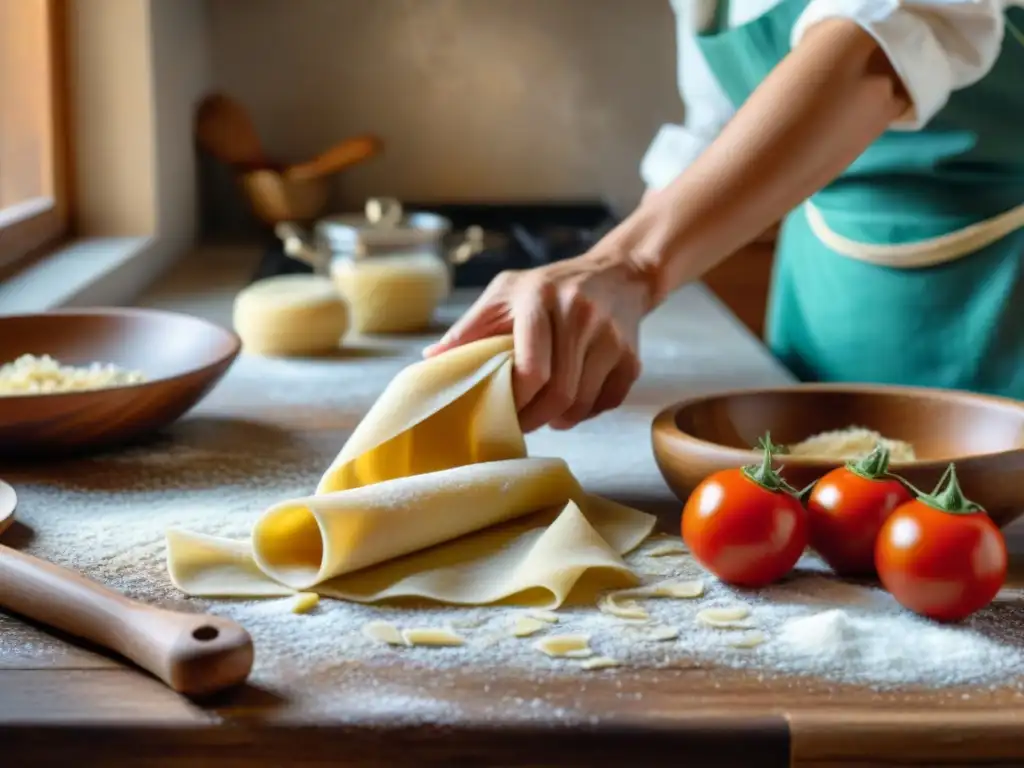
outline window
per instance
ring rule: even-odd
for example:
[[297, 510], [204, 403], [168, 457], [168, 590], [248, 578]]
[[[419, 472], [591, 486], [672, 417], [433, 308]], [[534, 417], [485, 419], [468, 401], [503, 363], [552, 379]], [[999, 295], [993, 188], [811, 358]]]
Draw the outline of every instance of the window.
[[66, 234], [68, 224], [66, 94], [64, 65], [65, 49], [65, 0], [0, 0], [0, 268], [55, 242]]

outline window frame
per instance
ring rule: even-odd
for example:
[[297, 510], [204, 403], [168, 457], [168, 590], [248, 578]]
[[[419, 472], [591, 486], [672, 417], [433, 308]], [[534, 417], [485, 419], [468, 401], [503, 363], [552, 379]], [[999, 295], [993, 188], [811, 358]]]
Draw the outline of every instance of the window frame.
[[[44, 194], [21, 201], [0, 210], [0, 270], [6, 270], [20, 262], [56, 245], [68, 236], [71, 222], [70, 189], [70, 92], [68, 78], [68, 17], [67, 0], [0, 0], [0, 4], [35, 2], [43, 17], [44, 33], [48, 47], [41, 70], [18, 75], [21, 79], [28, 77], [34, 88], [42, 85], [46, 94], [41, 156], [43, 171]], [[0, 77], [12, 78], [11, 67], [2, 67]], [[8, 84], [0, 81], [0, 94], [8, 90]]]

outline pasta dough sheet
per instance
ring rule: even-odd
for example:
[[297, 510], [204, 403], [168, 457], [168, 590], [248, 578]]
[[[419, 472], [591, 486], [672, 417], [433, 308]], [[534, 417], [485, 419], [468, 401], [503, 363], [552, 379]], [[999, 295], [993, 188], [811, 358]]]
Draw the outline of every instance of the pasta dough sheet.
[[654, 517], [585, 492], [562, 459], [528, 457], [511, 393], [512, 345], [510, 336], [483, 340], [412, 365], [397, 375], [351, 436], [310, 496], [281, 502], [267, 509], [254, 525], [250, 541], [237, 541], [178, 530], [167, 531], [168, 567], [172, 583], [190, 595], [212, 597], [282, 596], [305, 590], [362, 603], [395, 598], [424, 598], [452, 604], [515, 603], [546, 607], [559, 607], [576, 587], [591, 592], [638, 582], [621, 557], [651, 534]]

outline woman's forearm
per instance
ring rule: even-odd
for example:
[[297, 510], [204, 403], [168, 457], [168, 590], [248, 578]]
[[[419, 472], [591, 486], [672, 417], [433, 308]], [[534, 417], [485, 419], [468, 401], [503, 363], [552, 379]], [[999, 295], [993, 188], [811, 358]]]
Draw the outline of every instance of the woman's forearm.
[[876, 42], [854, 23], [839, 19], [815, 25], [746, 102], [707, 150], [669, 186], [650, 196], [609, 237], [608, 247], [621, 254], [649, 280], [654, 305], [682, 284], [695, 279], [764, 232], [793, 208], [836, 177], [908, 108], [909, 102], [896, 75]]

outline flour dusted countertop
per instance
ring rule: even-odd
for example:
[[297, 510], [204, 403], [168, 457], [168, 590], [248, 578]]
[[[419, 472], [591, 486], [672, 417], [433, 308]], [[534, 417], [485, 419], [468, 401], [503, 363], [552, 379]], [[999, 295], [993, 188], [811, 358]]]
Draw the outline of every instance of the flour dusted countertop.
[[[290, 599], [218, 601], [188, 600], [167, 580], [163, 532], [171, 525], [208, 533], [245, 537], [258, 514], [275, 501], [311, 492], [324, 469], [394, 374], [415, 359], [436, 333], [419, 337], [353, 340], [345, 354], [322, 360], [269, 360], [243, 356], [201, 406], [151, 444], [91, 459], [39, 467], [0, 467], [21, 495], [20, 522], [5, 542], [75, 569], [146, 602], [231, 616], [251, 630], [258, 657], [250, 687], [210, 702], [188, 702], [117, 662], [0, 614], [0, 732], [7, 754], [79, 764], [129, 756], [156, 766], [202, 755], [224, 765], [277, 765], [335, 760], [348, 764], [655, 765], [844, 765], [866, 760], [973, 765], [983, 760], [1023, 763], [1024, 699], [1019, 684], [1024, 623], [1016, 587], [963, 628], [937, 627], [909, 616], [879, 590], [832, 580], [809, 558], [794, 579], [765, 592], [745, 595], [721, 586], [682, 555], [655, 556], [662, 541], [654, 539], [629, 559], [645, 579], [703, 580], [703, 597], [644, 601], [661, 635], [584, 606], [571, 606], [530, 638], [512, 637], [522, 609], [384, 608], [322, 600], [309, 614], [292, 614]], [[667, 490], [654, 464], [649, 441], [650, 419], [666, 404], [697, 392], [790, 381], [759, 343], [700, 285], [679, 291], [645, 323], [641, 340], [644, 373], [624, 407], [566, 433], [544, 430], [527, 437], [530, 454], [562, 457], [587, 489], [660, 515], [663, 530], [676, 534], [680, 505]], [[192, 313], [229, 326], [232, 298], [255, 270], [256, 254], [245, 249], [215, 248], [199, 251], [149, 291], [140, 304]], [[374, 619], [405, 627], [444, 627], [466, 639], [460, 648], [395, 648], [371, 639], [361, 629]], [[585, 670], [578, 661], [550, 658], [533, 648], [539, 637], [568, 633], [587, 636], [595, 654], [614, 659], [620, 666]], [[699, 610], [746, 605], [748, 628], [723, 631], [698, 624]], [[475, 295], [459, 291], [438, 319], [451, 322]]]

